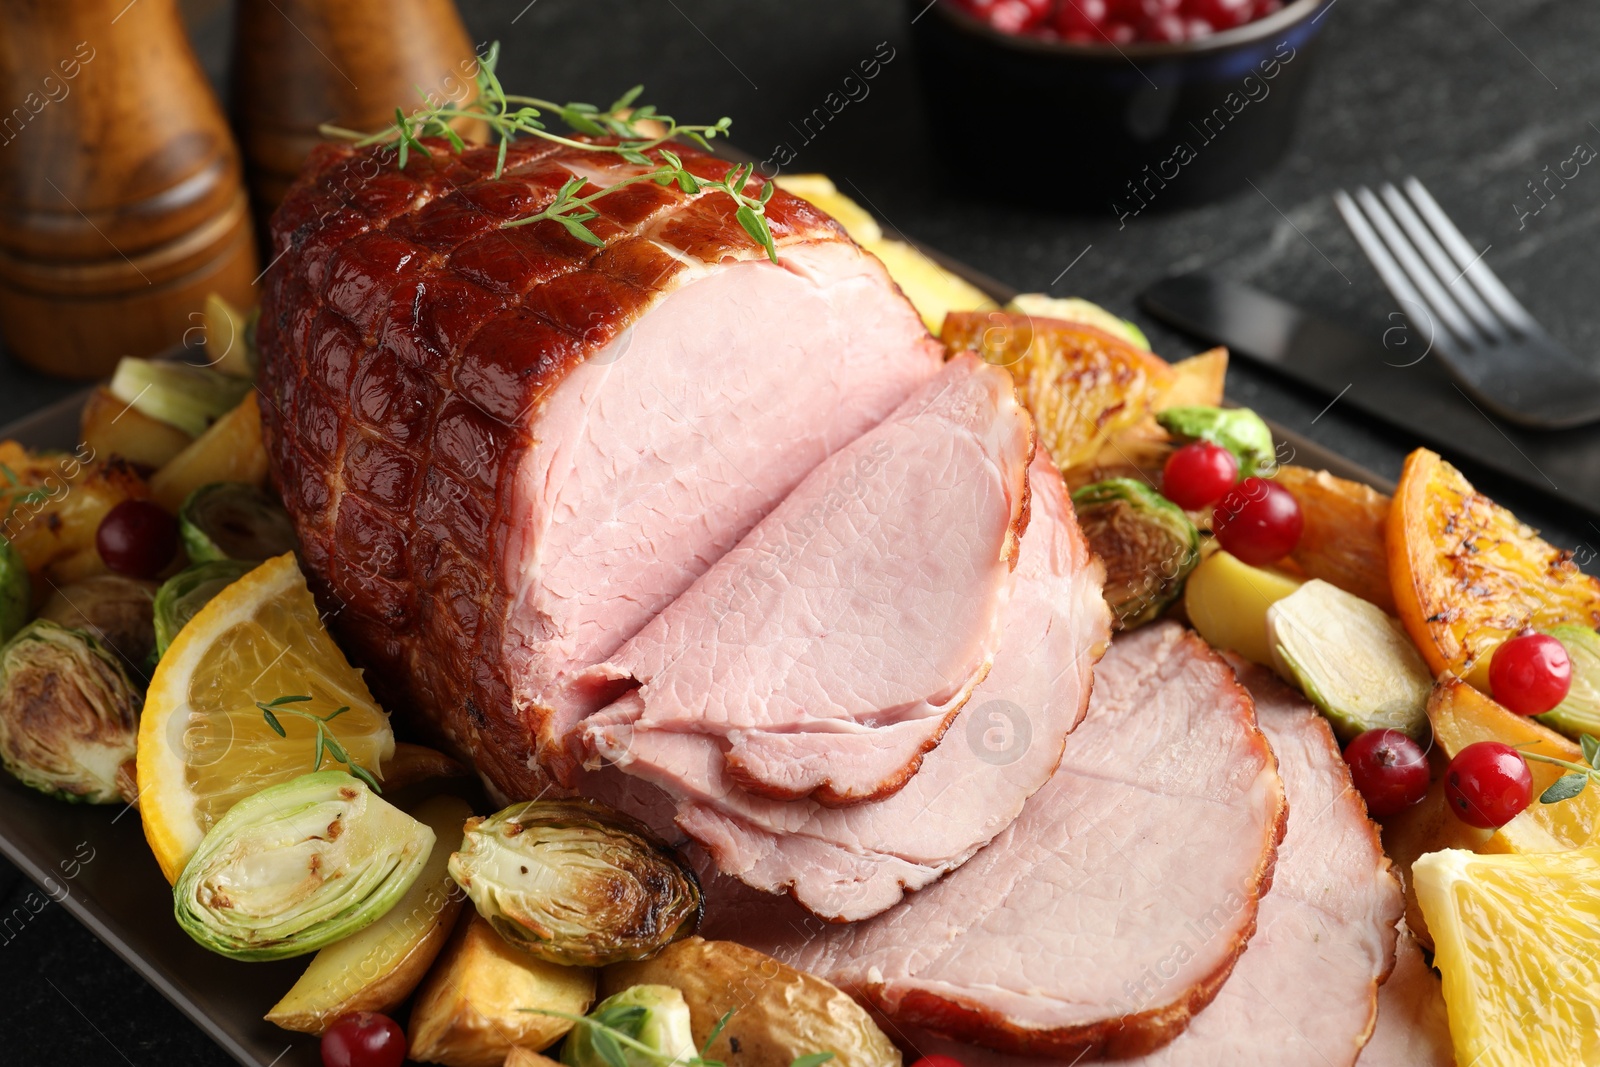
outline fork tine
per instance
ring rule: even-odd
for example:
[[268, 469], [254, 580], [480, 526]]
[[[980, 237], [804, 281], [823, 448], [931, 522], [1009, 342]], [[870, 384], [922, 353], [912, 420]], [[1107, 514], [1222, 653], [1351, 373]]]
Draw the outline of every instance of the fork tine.
[[1404, 188], [1420, 213], [1427, 221], [1468, 279], [1504, 320], [1523, 330], [1535, 326], [1533, 318], [1482, 260], [1482, 253], [1476, 252], [1419, 180], [1413, 176], [1403, 182]]
[[1503, 340], [1507, 335], [1507, 327], [1497, 319], [1493, 311], [1471, 286], [1458, 284], [1465, 272], [1457, 267], [1412, 206], [1392, 183], [1385, 183], [1380, 189], [1381, 198], [1420, 254], [1427, 262], [1445, 290], [1490, 339]]
[[1479, 345], [1482, 340], [1475, 329], [1422, 260], [1387, 210], [1369, 188], [1362, 186], [1356, 192], [1355, 199], [1380, 237], [1415, 289], [1421, 292], [1427, 309], [1441, 321], [1448, 332], [1469, 348]]
[[1410, 277], [1391, 253], [1389, 247], [1376, 231], [1361, 208], [1350, 195], [1342, 189], [1333, 194], [1336, 205], [1351, 232], [1397, 302], [1410, 318], [1414, 318], [1414, 310], [1419, 310], [1429, 317], [1430, 341], [1444, 347], [1453, 343], [1449, 332], [1441, 327], [1427, 301], [1413, 283]]

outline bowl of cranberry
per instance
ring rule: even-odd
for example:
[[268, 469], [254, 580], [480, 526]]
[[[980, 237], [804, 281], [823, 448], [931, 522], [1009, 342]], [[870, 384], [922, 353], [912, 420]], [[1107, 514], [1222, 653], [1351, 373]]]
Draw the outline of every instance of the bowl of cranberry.
[[908, 0], [919, 77], [938, 129], [958, 125], [998, 137], [1027, 139], [1033, 178], [1008, 193], [1077, 212], [1106, 215], [1125, 226], [1141, 215], [1205, 202], [1239, 190], [1276, 163], [1286, 150], [1314, 58], [1317, 35], [1334, 0], [932, 0]]

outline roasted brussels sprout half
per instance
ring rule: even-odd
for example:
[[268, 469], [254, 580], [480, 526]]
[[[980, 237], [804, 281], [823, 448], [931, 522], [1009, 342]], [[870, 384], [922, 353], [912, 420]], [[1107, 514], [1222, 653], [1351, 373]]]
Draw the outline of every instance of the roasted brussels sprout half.
[[157, 657], [163, 656], [181, 629], [212, 599], [225, 588], [251, 571], [257, 565], [248, 561], [218, 560], [190, 566], [161, 585], [154, 600], [154, 634]]
[[1274, 467], [1276, 454], [1271, 431], [1261, 418], [1249, 409], [1200, 406], [1177, 406], [1160, 411], [1156, 417], [1161, 426], [1175, 436], [1185, 441], [1208, 440], [1227, 449], [1238, 459], [1241, 477], [1269, 473]]
[[186, 499], [180, 511], [180, 527], [183, 543], [191, 561], [195, 563], [223, 560], [240, 560], [258, 563], [294, 550], [296, 543], [292, 522], [280, 503], [265, 491], [252, 485], [236, 482], [217, 482], [195, 489]]
[[238, 406], [253, 387], [250, 380], [203, 367], [166, 360], [150, 360], [126, 357], [119, 361], [109, 387], [118, 399], [151, 417], [179, 428], [197, 438], [214, 421]]
[[25, 560], [9, 538], [0, 537], [0, 641], [7, 640], [25, 625], [28, 620], [32, 589], [30, 577]]
[[380, 798], [358, 779], [340, 770], [314, 772], [263, 790], [237, 803], [209, 830], [174, 886], [175, 915], [180, 925], [199, 945], [239, 960], [272, 960], [313, 952], [377, 921], [397, 902], [421, 873], [436, 838], [432, 829]]
[[692, 870], [666, 845], [635, 820], [600, 805], [579, 799], [517, 803], [486, 819], [468, 820], [461, 849], [452, 856], [448, 870], [482, 914], [506, 940], [547, 961], [564, 965], [595, 966], [643, 958], [696, 929], [703, 909], [700, 885]]
[[1588, 627], [1567, 624], [1552, 627], [1545, 632], [1561, 641], [1568, 653], [1571, 664], [1571, 682], [1567, 696], [1552, 710], [1536, 717], [1541, 722], [1576, 739], [1585, 733], [1600, 736], [1600, 634]]
[[[690, 1009], [682, 993], [671, 986], [646, 984], [633, 986], [602, 1001], [572, 1031], [562, 1046], [561, 1062], [569, 1067], [615, 1067], [618, 1055], [626, 1067], [659, 1067], [663, 1064], [689, 1064], [698, 1057], [692, 1031]], [[614, 1039], [613, 1034], [621, 1034], [651, 1050], [647, 1054]]]
[[92, 637], [48, 620], [37, 620], [22, 629], [0, 651], [0, 762], [24, 784], [66, 800], [91, 803], [111, 803], [125, 800], [116, 780], [119, 766], [134, 757], [141, 700], [117, 658]]
[[39, 611], [39, 617], [89, 634], [118, 655], [133, 680], [146, 679], [155, 645], [154, 601], [158, 586], [152, 582], [111, 574], [95, 576], [57, 588]]
[[1084, 486], [1072, 494], [1073, 505], [1086, 538], [1106, 567], [1104, 594], [1115, 615], [1118, 629], [1130, 629], [1152, 620], [1181, 595], [1185, 579], [1199, 561], [1200, 538], [1197, 529], [1182, 510], [1143, 483], [1129, 478], [1116, 478]]

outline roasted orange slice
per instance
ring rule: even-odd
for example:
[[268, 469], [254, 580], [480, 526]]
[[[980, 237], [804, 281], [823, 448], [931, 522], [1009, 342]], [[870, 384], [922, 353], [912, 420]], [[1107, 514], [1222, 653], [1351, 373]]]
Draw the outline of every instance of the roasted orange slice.
[[1489, 659], [1497, 646], [1527, 626], [1542, 630], [1565, 622], [1593, 628], [1600, 624], [1600, 582], [1580, 571], [1569, 553], [1544, 542], [1532, 528], [1476, 490], [1455, 468], [1430, 451], [1419, 448], [1407, 458], [1389, 516], [1386, 533], [1389, 575], [1399, 617], [1436, 675], [1451, 672], [1485, 689]]
[[1062, 470], [1093, 460], [1108, 437], [1140, 422], [1174, 379], [1172, 368], [1160, 358], [1102, 330], [1082, 324], [1000, 311], [950, 312], [939, 335], [951, 352], [973, 351], [993, 365], [1007, 368], [1015, 379], [1020, 397], [1036, 419], [1040, 440]]

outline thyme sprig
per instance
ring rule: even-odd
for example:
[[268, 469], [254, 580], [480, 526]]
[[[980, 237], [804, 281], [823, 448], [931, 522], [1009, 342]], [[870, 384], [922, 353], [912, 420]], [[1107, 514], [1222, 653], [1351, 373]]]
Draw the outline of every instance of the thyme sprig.
[[266, 723], [282, 738], [287, 736], [278, 714], [293, 715], [314, 723], [316, 730], [313, 772], [321, 768], [325, 755], [346, 766], [349, 773], [363, 782], [375, 792], [382, 793], [381, 786], [370, 772], [352, 761], [343, 746], [327, 728], [327, 724], [349, 710], [350, 706], [343, 706], [325, 716], [318, 716], [308, 711], [286, 706], [291, 704], [311, 701], [313, 697], [306, 695], [278, 696], [270, 702], [256, 702], [256, 706], [262, 711]]
[[[546, 1009], [522, 1008], [521, 1011], [565, 1019], [588, 1029], [592, 1046], [609, 1067], [633, 1067], [625, 1050], [630, 1050], [653, 1063], [678, 1067], [727, 1067], [723, 1061], [707, 1059], [709, 1052], [738, 1008], [731, 1008], [718, 1019], [697, 1055], [684, 1060], [647, 1045], [636, 1039], [649, 1010], [639, 1005], [614, 1005], [587, 1015], [579, 1015]], [[790, 1067], [819, 1067], [835, 1058], [834, 1052], [815, 1052], [798, 1057], [791, 1062]]]
[[1541, 793], [1539, 800], [1542, 804], [1557, 803], [1571, 798], [1581, 793], [1591, 780], [1600, 780], [1600, 740], [1589, 734], [1580, 734], [1580, 743], [1586, 763], [1582, 764], [1523, 750], [1524, 746], [1539, 743], [1530, 741], [1516, 747], [1524, 759], [1558, 766], [1569, 770]]
[[[324, 135], [353, 141], [358, 147], [392, 142], [396, 147], [399, 166], [404, 169], [413, 151], [431, 157], [432, 151], [421, 138], [443, 137], [458, 154], [467, 146], [454, 126], [462, 121], [484, 123], [499, 143], [494, 178], [503, 175], [510, 142], [518, 136], [532, 136], [575, 149], [613, 155], [650, 171], [630, 176], [587, 196], [578, 196], [586, 182], [578, 177], [565, 184], [552, 204], [538, 214], [506, 222], [504, 226], [520, 226], [547, 219], [557, 222], [586, 244], [603, 245], [586, 224], [598, 215], [590, 205], [604, 195], [639, 181], [652, 180], [662, 185], [675, 184], [688, 196], [705, 190], [722, 192], [735, 200], [739, 224], [777, 262], [777, 256], [764, 211], [773, 186], [766, 182], [757, 196], [744, 193], [754, 168], [748, 164], [733, 168], [720, 180], [699, 179], [684, 168], [680, 159], [663, 145], [682, 138], [710, 152], [710, 140], [727, 136], [732, 120], [726, 116], [711, 124], [682, 124], [648, 104], [636, 104], [644, 86], [636, 85], [604, 109], [579, 101], [562, 104], [540, 98], [506, 93], [495, 72], [500, 50], [497, 41], [477, 60], [477, 97], [465, 103], [438, 102], [419, 87], [425, 105], [408, 114], [396, 107], [393, 125], [373, 134], [330, 125], [321, 126]], [[598, 143], [552, 131], [545, 120], [553, 115], [576, 135], [609, 139], [616, 143]]]

